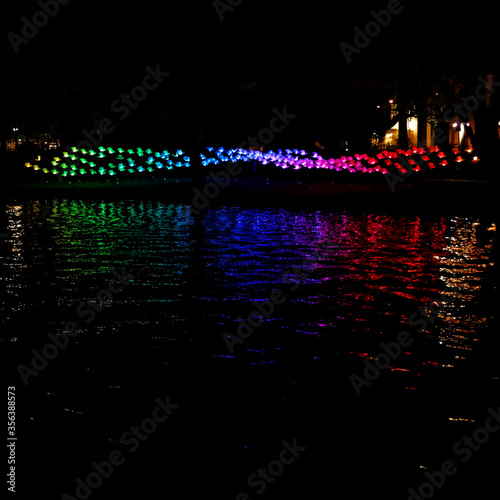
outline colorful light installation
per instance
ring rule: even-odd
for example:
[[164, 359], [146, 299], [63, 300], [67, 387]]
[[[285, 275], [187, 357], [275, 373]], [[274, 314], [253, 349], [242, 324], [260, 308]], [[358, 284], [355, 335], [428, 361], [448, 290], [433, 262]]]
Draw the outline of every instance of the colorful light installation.
[[[477, 157], [472, 158], [471, 151], [461, 152], [455, 147], [448, 159], [438, 146], [428, 148], [413, 148], [406, 151], [400, 149], [391, 152], [383, 151], [371, 157], [366, 154], [325, 159], [317, 151], [309, 155], [305, 150], [291, 149], [264, 152], [239, 148], [220, 148], [207, 147], [205, 153], [200, 155], [202, 166], [216, 165], [227, 162], [256, 161], [263, 165], [271, 165], [285, 170], [318, 169], [340, 172], [358, 173], [405, 174], [411, 169], [415, 173], [426, 169], [433, 170], [439, 165], [444, 167], [454, 163], [461, 163], [469, 159], [471, 163], [477, 163]], [[166, 151], [153, 152], [150, 148], [145, 150], [141, 148], [125, 150], [121, 148], [99, 147], [98, 151], [81, 149], [72, 146], [71, 153], [63, 152], [62, 157], [54, 157], [49, 166], [42, 168], [43, 172], [63, 176], [92, 175], [109, 175], [153, 173], [158, 170], [174, 170], [185, 167], [190, 167], [190, 157], [180, 149], [173, 153]], [[40, 170], [40, 166], [26, 163], [26, 167]]]

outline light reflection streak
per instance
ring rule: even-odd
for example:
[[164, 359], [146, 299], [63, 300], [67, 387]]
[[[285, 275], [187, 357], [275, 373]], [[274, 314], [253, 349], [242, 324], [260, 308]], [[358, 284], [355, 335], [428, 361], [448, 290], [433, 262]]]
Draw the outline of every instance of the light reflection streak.
[[[439, 305], [439, 328], [432, 332], [455, 359], [468, 357], [487, 320], [472, 309], [488, 266], [495, 227], [473, 218], [421, 217], [399, 217], [375, 214], [352, 215], [275, 209], [261, 210], [232, 207], [209, 209], [203, 221], [204, 233], [200, 236], [191, 235], [190, 226], [193, 222], [187, 207], [159, 202], [55, 200], [8, 206], [9, 234], [0, 278], [6, 285], [9, 301], [3, 304], [3, 314], [28, 307], [40, 307], [26, 300], [27, 283], [39, 292], [48, 281], [52, 288], [43, 290], [45, 295], [55, 294], [58, 307], [70, 307], [82, 300], [89, 287], [101, 282], [100, 277], [120, 264], [143, 277], [141, 296], [117, 298], [134, 311], [135, 317], [120, 319], [119, 324], [155, 324], [149, 316], [151, 304], [162, 305], [181, 330], [190, 318], [174, 310], [195, 296], [196, 304], [207, 304], [201, 315], [207, 321], [234, 323], [252, 301], [265, 300], [271, 290], [279, 285], [282, 274], [296, 264], [308, 272], [296, 293], [290, 295], [288, 304], [264, 321], [268, 330], [290, 330], [298, 335], [313, 339], [335, 336], [376, 336], [390, 320], [407, 324], [407, 314], [423, 305], [435, 302], [443, 291], [450, 300]], [[265, 333], [255, 343], [268, 357], [274, 355], [276, 346], [267, 346]], [[307, 314], [291, 317], [296, 307]], [[456, 298], [447, 287], [460, 290]], [[442, 360], [442, 366], [454, 366], [449, 360]], [[408, 369], [398, 365], [391, 367], [396, 371]]]

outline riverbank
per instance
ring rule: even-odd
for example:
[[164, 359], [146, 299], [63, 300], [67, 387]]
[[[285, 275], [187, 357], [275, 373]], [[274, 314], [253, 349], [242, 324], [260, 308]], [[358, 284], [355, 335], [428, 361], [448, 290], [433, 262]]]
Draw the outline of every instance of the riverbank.
[[[385, 175], [380, 172], [365, 173], [344, 171], [338, 172], [325, 169], [283, 169], [272, 166], [242, 162], [237, 176], [227, 174], [228, 163], [206, 168], [196, 191], [188, 168], [151, 172], [122, 173], [114, 177], [109, 175], [61, 177], [20, 165], [20, 157], [12, 164], [13, 156], [9, 161], [2, 163], [2, 183], [0, 187], [0, 196], [5, 200], [47, 197], [129, 199], [160, 199], [167, 202], [178, 202], [191, 206], [198, 211], [204, 207], [224, 204], [254, 206], [316, 207], [360, 209], [386, 209], [408, 210], [474, 213], [489, 213], [496, 210], [496, 189], [491, 177], [492, 167], [485, 164], [464, 162], [432, 169], [426, 167], [419, 171]], [[217, 182], [214, 173], [221, 173]]]
[[278, 206], [374, 209], [388, 209], [449, 212], [488, 213], [497, 209], [496, 188], [493, 183], [484, 180], [450, 179], [425, 179], [415, 177], [390, 187], [384, 178], [369, 182], [326, 182], [322, 181], [294, 182], [278, 179], [253, 178], [232, 179], [226, 187], [219, 187], [209, 179], [204, 188], [194, 189], [192, 181], [186, 178], [137, 180], [119, 182], [90, 182], [33, 184], [11, 183], [0, 188], [0, 196], [5, 200], [47, 197], [121, 199], [159, 199], [169, 202], [180, 202], [199, 210], [206, 206], [215, 206], [223, 204], [253, 206]]

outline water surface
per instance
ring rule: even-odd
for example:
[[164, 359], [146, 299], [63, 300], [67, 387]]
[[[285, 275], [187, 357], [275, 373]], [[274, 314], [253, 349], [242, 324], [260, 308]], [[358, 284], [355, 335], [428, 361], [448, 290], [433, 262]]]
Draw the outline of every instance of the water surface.
[[[356, 463], [372, 478], [379, 478], [383, 467], [397, 467], [402, 478], [395, 491], [417, 475], [418, 469], [436, 450], [436, 436], [455, 436], [457, 417], [467, 424], [482, 409], [476, 402], [496, 384], [488, 370], [465, 377], [483, 350], [481, 340], [492, 313], [487, 297], [491, 285], [492, 249], [495, 226], [487, 217], [411, 216], [306, 210], [217, 207], [195, 221], [185, 206], [154, 201], [102, 201], [51, 199], [5, 205], [8, 227], [8, 237], [1, 242], [2, 340], [17, 363], [30, 364], [32, 348], [43, 349], [49, 333], [62, 332], [67, 321], [77, 321], [79, 334], [66, 349], [28, 384], [23, 428], [39, 446], [32, 459], [44, 462], [42, 450], [48, 442], [40, 428], [50, 429], [55, 442], [49, 457], [62, 470], [57, 484], [50, 486], [60, 494], [70, 491], [76, 476], [84, 473], [88, 464], [118, 442], [119, 432], [146, 417], [157, 394], [170, 394], [184, 407], [178, 424], [155, 441], [141, 466], [133, 462], [149, 481], [132, 481], [130, 488], [142, 495], [152, 483], [157, 491], [167, 463], [176, 479], [188, 477], [185, 461], [196, 460], [200, 475], [211, 480], [210, 491], [219, 498], [235, 498], [239, 491], [248, 491], [246, 479], [261, 461], [267, 463], [282, 440], [300, 436], [317, 455], [304, 461], [300, 474], [313, 474], [318, 484], [335, 469], [338, 483], [356, 474], [349, 464]], [[392, 342], [403, 329], [411, 334], [413, 342], [359, 398], [350, 383], [350, 374], [363, 374], [365, 360], [376, 360], [382, 342]], [[134, 277], [88, 324], [78, 313], [78, 306], [95, 298], [118, 270]], [[385, 437], [389, 450], [373, 460], [366, 454], [376, 433], [393, 432], [396, 427], [412, 452], [405, 454], [394, 434]], [[410, 318], [432, 304], [437, 315], [421, 332], [410, 325]], [[257, 312], [257, 305], [266, 303], [276, 289], [287, 299], [266, 315]], [[249, 319], [253, 325], [246, 339], [230, 349], [224, 336], [236, 334]], [[343, 460], [317, 458], [335, 443]], [[175, 460], [160, 451], [171, 439], [177, 454]], [[207, 449], [215, 446], [220, 453], [209, 458]], [[120, 490], [108, 485], [110, 498]], [[401, 423], [408, 418], [410, 429]]]

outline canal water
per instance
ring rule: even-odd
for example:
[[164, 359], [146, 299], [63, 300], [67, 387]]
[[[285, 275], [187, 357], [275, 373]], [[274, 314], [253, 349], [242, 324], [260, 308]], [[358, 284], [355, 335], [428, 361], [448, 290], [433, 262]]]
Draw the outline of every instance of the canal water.
[[[43, 199], [3, 204], [6, 233], [0, 244], [2, 347], [9, 373], [6, 385], [17, 387], [18, 489], [56, 499], [66, 494], [78, 499], [76, 488], [113, 451], [125, 458], [92, 492], [92, 498], [119, 499], [128, 494], [141, 498], [212, 498], [216, 499], [275, 498], [346, 498], [363, 498], [375, 494], [389, 499], [404, 498], [446, 459], [453, 459], [459, 469], [436, 494], [436, 498], [462, 498], [460, 494], [482, 492], [499, 466], [493, 457], [494, 437], [466, 464], [453, 451], [454, 444], [482, 423], [498, 399], [498, 345], [495, 340], [494, 221], [487, 216], [409, 215], [355, 211], [219, 206], [194, 219], [187, 206], [160, 201]], [[167, 419], [136, 438], [137, 446], [127, 445], [122, 436], [134, 426], [140, 427], [167, 395], [177, 407]], [[294, 439], [300, 450], [291, 463], [270, 465]], [[68, 324], [73, 326], [66, 347], [47, 348], [51, 335], [68, 333]], [[395, 354], [385, 368], [383, 344], [392, 346]], [[406, 345], [394, 347], [402, 331]], [[259, 467], [269, 471], [259, 479]]]

